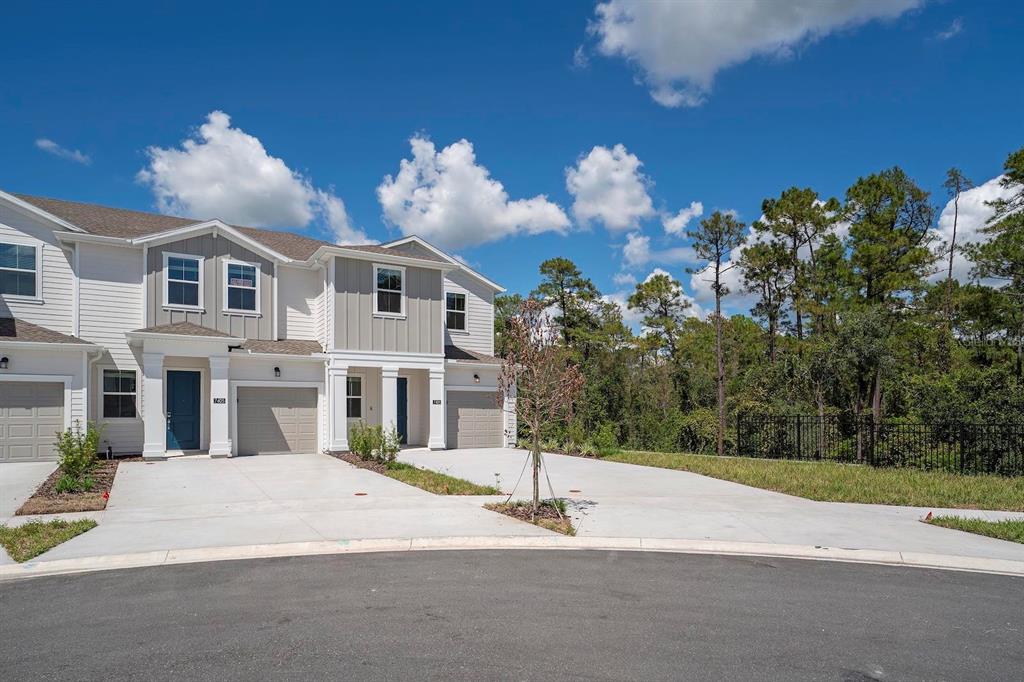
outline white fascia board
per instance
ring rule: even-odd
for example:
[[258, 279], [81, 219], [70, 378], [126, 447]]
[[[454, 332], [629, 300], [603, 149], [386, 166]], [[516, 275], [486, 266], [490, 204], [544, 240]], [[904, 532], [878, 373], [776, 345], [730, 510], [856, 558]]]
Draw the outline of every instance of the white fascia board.
[[147, 244], [153, 246], [179, 240], [198, 233], [212, 232], [218, 235], [224, 234], [250, 249], [273, 261], [285, 263], [291, 262], [293, 259], [283, 255], [243, 234], [231, 226], [226, 224], [219, 220], [213, 220], [198, 223], [133, 239], [131, 243], [137, 245]]
[[42, 350], [92, 352], [101, 349], [93, 343], [62, 343], [40, 342], [18, 341], [0, 340], [0, 348], [31, 350]]
[[9, 204], [15, 209], [32, 216], [42, 218], [48, 221], [71, 231], [85, 233], [84, 229], [51, 214], [29, 203], [1, 190], [0, 191], [0, 198]]
[[98, 235], [86, 233], [55, 232], [54, 234], [59, 241], [69, 243], [86, 243], [106, 245], [125, 248], [142, 248], [132, 243], [131, 239]]
[[408, 243], [416, 243], [426, 248], [440, 257], [444, 258], [459, 269], [474, 277], [484, 284], [490, 287], [499, 293], [504, 293], [507, 289], [494, 282], [475, 270], [469, 267], [454, 257], [431, 244], [417, 235], [411, 235], [403, 238], [382, 244], [383, 247], [388, 248], [401, 245]]
[[324, 353], [318, 353], [307, 355], [301, 355], [281, 353], [262, 353], [244, 349], [235, 349], [230, 351], [229, 357], [241, 359], [271, 359], [280, 360], [311, 361], [313, 360], [323, 362], [329, 359], [328, 355]]

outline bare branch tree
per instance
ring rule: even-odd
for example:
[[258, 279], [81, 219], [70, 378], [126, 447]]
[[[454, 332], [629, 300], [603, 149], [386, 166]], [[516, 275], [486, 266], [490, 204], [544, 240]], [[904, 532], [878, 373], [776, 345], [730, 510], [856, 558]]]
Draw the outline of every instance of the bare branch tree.
[[518, 420], [524, 425], [531, 442], [533, 495], [532, 508], [534, 518], [540, 506], [539, 478], [541, 465], [540, 441], [544, 427], [551, 423], [571, 419], [574, 403], [584, 387], [584, 377], [576, 365], [571, 362], [568, 349], [559, 344], [560, 336], [556, 326], [545, 312], [543, 303], [533, 298], [522, 302], [518, 313], [507, 320], [505, 334], [506, 352], [499, 378], [499, 401], [503, 404], [506, 398], [515, 400]]

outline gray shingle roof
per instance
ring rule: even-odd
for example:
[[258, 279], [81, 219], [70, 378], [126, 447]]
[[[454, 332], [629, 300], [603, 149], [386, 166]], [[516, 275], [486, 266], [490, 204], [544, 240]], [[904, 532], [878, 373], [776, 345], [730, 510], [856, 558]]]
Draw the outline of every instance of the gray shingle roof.
[[54, 331], [25, 321], [7, 317], [8, 318], [0, 318], [0, 341], [5, 341], [39, 343], [57, 343], [90, 345], [88, 342], [73, 336]]
[[228, 334], [224, 333], [217, 330], [204, 327], [188, 322], [173, 323], [153, 326], [136, 330], [133, 332], [143, 333], [166, 334], [189, 336], [196, 336], [226, 338], [233, 338]]
[[324, 352], [321, 346], [317, 341], [311, 340], [289, 339], [282, 339], [277, 341], [248, 339], [241, 346], [242, 350], [249, 351], [255, 354], [282, 354], [302, 356], [315, 354]]
[[491, 364], [500, 365], [502, 362], [501, 358], [460, 348], [453, 345], [445, 345], [445, 359], [466, 362], [475, 362], [485, 364]]

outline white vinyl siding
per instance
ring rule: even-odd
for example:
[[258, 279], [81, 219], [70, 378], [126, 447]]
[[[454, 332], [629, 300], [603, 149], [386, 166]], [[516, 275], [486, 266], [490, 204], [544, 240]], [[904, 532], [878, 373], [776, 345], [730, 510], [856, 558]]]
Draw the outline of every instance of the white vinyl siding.
[[81, 302], [80, 319], [80, 338], [103, 347], [106, 352], [100, 361], [94, 365], [90, 383], [91, 391], [90, 418], [103, 424], [101, 447], [104, 451], [109, 444], [116, 453], [140, 452], [144, 443], [141, 396], [137, 402], [137, 415], [135, 419], [103, 420], [102, 415], [102, 381], [104, 369], [136, 371], [137, 386], [141, 385], [141, 374], [136, 357], [128, 345], [125, 332], [145, 327], [142, 307], [143, 257], [142, 250], [80, 243], [79, 264], [81, 272], [80, 291]]
[[493, 339], [494, 314], [493, 309], [493, 290], [461, 272], [454, 271], [447, 274], [444, 280], [444, 293], [463, 293], [466, 297], [466, 331], [446, 329], [445, 338], [446, 344], [489, 355], [493, 355], [494, 346]]
[[52, 226], [40, 218], [25, 215], [7, 206], [0, 206], [0, 242], [14, 242], [33, 246], [40, 250], [41, 279], [42, 285], [34, 300], [0, 297], [0, 317], [13, 317], [66, 334], [74, 334], [73, 308], [74, 300], [74, 278], [71, 254], [60, 247], [54, 235]]
[[279, 302], [278, 309], [280, 338], [301, 339], [322, 341], [318, 330], [320, 323], [319, 316], [322, 288], [321, 275], [320, 271], [286, 267], [278, 267], [278, 294]]

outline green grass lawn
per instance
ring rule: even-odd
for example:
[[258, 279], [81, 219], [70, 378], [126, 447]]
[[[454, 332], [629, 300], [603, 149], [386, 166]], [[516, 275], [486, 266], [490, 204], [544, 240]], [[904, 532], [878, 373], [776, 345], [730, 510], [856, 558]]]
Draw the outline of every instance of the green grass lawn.
[[605, 460], [687, 471], [814, 500], [931, 507], [1024, 511], [1024, 477], [971, 476], [907, 469], [891, 469], [823, 462], [805, 462], [696, 455], [692, 454], [621, 451], [601, 458]]
[[940, 516], [931, 518], [929, 523], [940, 526], [986, 536], [1024, 544], [1024, 520], [1006, 520], [994, 522], [976, 519], [970, 519], [952, 516]]
[[97, 526], [96, 520], [84, 519], [70, 522], [59, 520], [45, 522], [35, 521], [14, 527], [0, 526], [0, 543], [11, 557], [19, 563], [27, 561], [72, 538]]
[[495, 495], [500, 494], [500, 490], [492, 486], [483, 486], [445, 474], [418, 468], [408, 464], [395, 461], [387, 464], [386, 475], [394, 479], [438, 495]]

